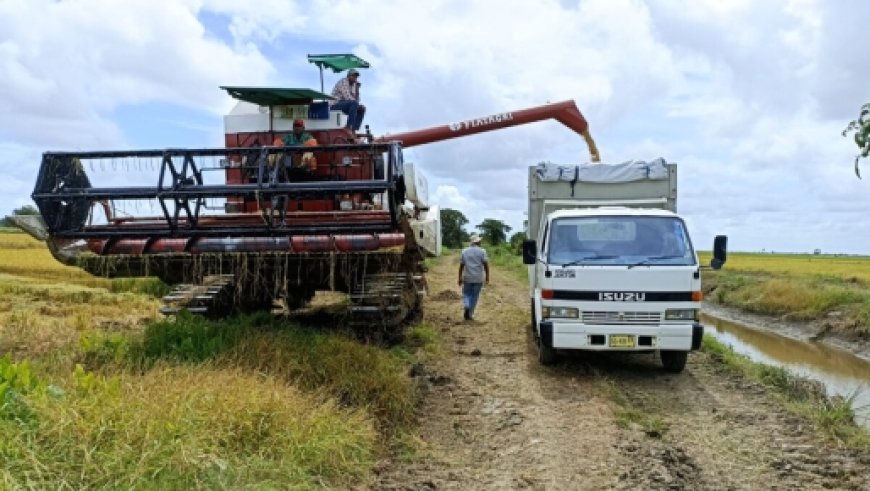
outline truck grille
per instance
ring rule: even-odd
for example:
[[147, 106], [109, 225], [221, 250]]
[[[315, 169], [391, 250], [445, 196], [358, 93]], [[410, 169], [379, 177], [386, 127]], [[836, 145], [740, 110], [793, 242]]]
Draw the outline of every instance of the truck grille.
[[589, 324], [659, 324], [661, 319], [661, 314], [658, 312], [625, 312], [603, 311], [593, 312], [584, 311], [582, 314], [582, 322]]

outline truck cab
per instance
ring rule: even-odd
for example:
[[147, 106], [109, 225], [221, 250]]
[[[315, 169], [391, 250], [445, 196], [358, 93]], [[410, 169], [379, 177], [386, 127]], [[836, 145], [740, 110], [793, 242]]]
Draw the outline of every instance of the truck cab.
[[[684, 370], [688, 352], [699, 348], [704, 331], [699, 319], [701, 303], [701, 267], [685, 221], [672, 210], [676, 205], [676, 169], [674, 164], [663, 164], [659, 179], [642, 178], [637, 180], [582, 183], [575, 177], [569, 191], [568, 182], [542, 181], [533, 171], [530, 183], [530, 207], [540, 211], [539, 218], [529, 220], [536, 231], [524, 245], [524, 261], [528, 264], [533, 330], [539, 349], [539, 359], [544, 364], [554, 363], [558, 350], [658, 351], [665, 369], [676, 373]], [[725, 236], [715, 240], [713, 267], [720, 267], [725, 259]], [[603, 184], [608, 191], [597, 189]]]

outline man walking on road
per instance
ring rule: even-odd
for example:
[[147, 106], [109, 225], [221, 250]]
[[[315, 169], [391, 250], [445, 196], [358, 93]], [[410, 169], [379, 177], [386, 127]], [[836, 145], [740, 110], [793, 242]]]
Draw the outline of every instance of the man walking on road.
[[490, 272], [486, 250], [480, 247], [481, 238], [475, 233], [470, 239], [470, 246], [461, 251], [460, 264], [458, 276], [458, 285], [462, 286], [464, 311], [464, 320], [472, 320], [475, 308], [479, 298], [484, 282], [488, 285], [490, 281]]

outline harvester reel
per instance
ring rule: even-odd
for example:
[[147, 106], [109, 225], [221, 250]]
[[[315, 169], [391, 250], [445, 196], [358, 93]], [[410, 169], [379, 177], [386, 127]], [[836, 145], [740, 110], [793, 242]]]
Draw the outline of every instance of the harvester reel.
[[[91, 204], [86, 198], [70, 198], [69, 199], [45, 201], [40, 200], [37, 204], [43, 218], [50, 231], [59, 231], [80, 230], [85, 224], [89, 216]], [[60, 193], [69, 188], [90, 188], [91, 184], [79, 160], [75, 158], [66, 158], [62, 159], [54, 158], [48, 167], [48, 172], [41, 173], [34, 193]]]

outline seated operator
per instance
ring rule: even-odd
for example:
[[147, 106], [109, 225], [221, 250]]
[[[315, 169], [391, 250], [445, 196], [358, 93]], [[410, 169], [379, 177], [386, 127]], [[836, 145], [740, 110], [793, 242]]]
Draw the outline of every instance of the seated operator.
[[[276, 139], [275, 145], [282, 144], [285, 146], [299, 146], [308, 147], [317, 146], [317, 141], [312, 135], [305, 131], [304, 121], [301, 119], [295, 119], [293, 125], [293, 131], [285, 136], [280, 140]], [[307, 169], [313, 172], [316, 169], [317, 165], [313, 152], [304, 152], [300, 158], [293, 158], [291, 167]]]
[[293, 123], [293, 131], [283, 137], [282, 142], [285, 146], [303, 145], [307, 141], [313, 139], [312, 135], [305, 131], [304, 119], [295, 119]]
[[337, 101], [331, 104], [330, 109], [339, 110], [348, 116], [346, 128], [358, 131], [361, 126], [365, 113], [366, 107], [360, 103], [360, 96], [359, 89], [361, 84], [358, 82], [359, 72], [355, 69], [350, 69], [346, 77], [339, 79], [335, 85], [331, 95]]

